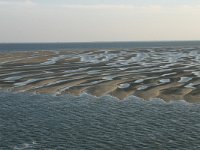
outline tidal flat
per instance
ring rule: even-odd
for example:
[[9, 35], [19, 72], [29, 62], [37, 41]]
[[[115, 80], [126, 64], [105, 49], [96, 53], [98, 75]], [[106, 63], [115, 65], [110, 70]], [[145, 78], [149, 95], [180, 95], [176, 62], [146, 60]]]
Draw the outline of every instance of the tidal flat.
[[116, 50], [112, 49], [90, 50], [64, 50], [50, 51], [46, 50], [34, 51], [4, 52], [0, 52], [0, 87], [2, 91], [21, 92], [25, 92], [39, 94], [44, 94], [63, 95], [67, 94], [78, 95], [85, 93], [98, 97], [109, 95], [115, 97], [120, 100], [123, 100], [130, 96], [135, 96], [147, 100], [155, 98], [163, 99], [165, 101], [184, 100], [190, 102], [200, 102], [200, 50], [196, 47], [180, 47], [176, 48], [158, 47], [156, 48], [141, 48]]

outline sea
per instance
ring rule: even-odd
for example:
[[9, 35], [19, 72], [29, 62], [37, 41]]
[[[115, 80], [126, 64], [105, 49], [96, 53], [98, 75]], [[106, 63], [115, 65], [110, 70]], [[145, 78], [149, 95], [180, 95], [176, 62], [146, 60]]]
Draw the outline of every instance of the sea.
[[[67, 95], [58, 96], [46, 94], [15, 93], [7, 91], [0, 91], [0, 150], [97, 150], [151, 150], [155, 150], [159, 149], [164, 150], [196, 150], [200, 149], [200, 103], [189, 103], [183, 100], [177, 101], [172, 100], [167, 102], [161, 99], [153, 99], [146, 101], [140, 98], [134, 96], [130, 96], [123, 100], [119, 100], [111, 96], [107, 96], [97, 97], [84, 93], [79, 96]], [[17, 43], [10, 44], [8, 43], [0, 44], [0, 52], [32, 51], [41, 50], [85, 50], [117, 49], [121, 50], [135, 48], [169, 47], [175, 49], [179, 47], [195, 47], [200, 48], [200, 41], [172, 41], [170, 42], [127, 42], [69, 43]]]

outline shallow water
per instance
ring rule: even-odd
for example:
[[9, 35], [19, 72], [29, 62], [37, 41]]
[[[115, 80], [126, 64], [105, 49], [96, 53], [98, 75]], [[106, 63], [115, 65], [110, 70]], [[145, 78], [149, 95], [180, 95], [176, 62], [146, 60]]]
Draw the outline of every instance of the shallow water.
[[84, 94], [77, 97], [69, 95], [61, 96], [58, 97], [49, 95], [14, 94], [1, 92], [0, 97], [0, 149], [4, 150], [15, 149], [85, 149], [89, 150], [100, 149], [170, 149], [193, 149], [195, 150], [200, 148], [200, 104], [192, 104], [182, 101], [171, 102], [167, 103], [161, 100], [144, 101], [133, 96], [128, 98], [124, 101], [120, 101], [110, 96], [106, 96], [98, 98]]

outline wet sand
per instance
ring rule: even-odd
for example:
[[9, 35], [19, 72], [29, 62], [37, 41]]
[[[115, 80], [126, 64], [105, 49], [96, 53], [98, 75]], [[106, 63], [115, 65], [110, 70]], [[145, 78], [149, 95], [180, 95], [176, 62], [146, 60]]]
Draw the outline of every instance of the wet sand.
[[15, 92], [28, 92], [42, 94], [52, 94], [59, 95], [68, 94], [79, 95], [83, 93], [87, 93], [99, 97], [99, 96], [110, 95], [122, 100], [132, 95], [148, 100], [155, 98], [160, 98], [166, 101], [177, 100], [185, 100], [189, 102], [200, 102], [200, 49], [196, 49], [190, 50], [182, 48], [177, 50], [173, 48], [164, 49], [160, 48], [150, 49], [113, 50], [73, 51], [41, 51], [0, 53], [0, 89]]

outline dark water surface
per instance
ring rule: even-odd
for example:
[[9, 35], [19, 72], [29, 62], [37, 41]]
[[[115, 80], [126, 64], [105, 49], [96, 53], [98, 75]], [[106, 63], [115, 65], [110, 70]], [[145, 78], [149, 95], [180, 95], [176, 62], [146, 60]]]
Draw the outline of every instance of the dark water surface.
[[164, 41], [162, 42], [98, 42], [78, 43], [3, 43], [1, 44], [0, 42], [0, 52], [9, 51], [23, 51], [42, 50], [77, 50], [100, 49], [122, 49], [141, 48], [161, 47], [179, 47], [179, 46], [183, 47], [183, 46], [187, 47], [191, 47], [200, 46], [200, 41]]
[[195, 150], [200, 149], [200, 104], [192, 104], [181, 101], [167, 103], [161, 100], [143, 101], [135, 97], [130, 97], [124, 101], [119, 101], [109, 96], [105, 96], [100, 98], [96, 98], [85, 94], [78, 97], [68, 95], [57, 97], [49, 95], [9, 94], [11, 93], [0, 93], [0, 150], [19, 149], [84, 149], [88, 150], [101, 149], [155, 149], [187, 149]]

